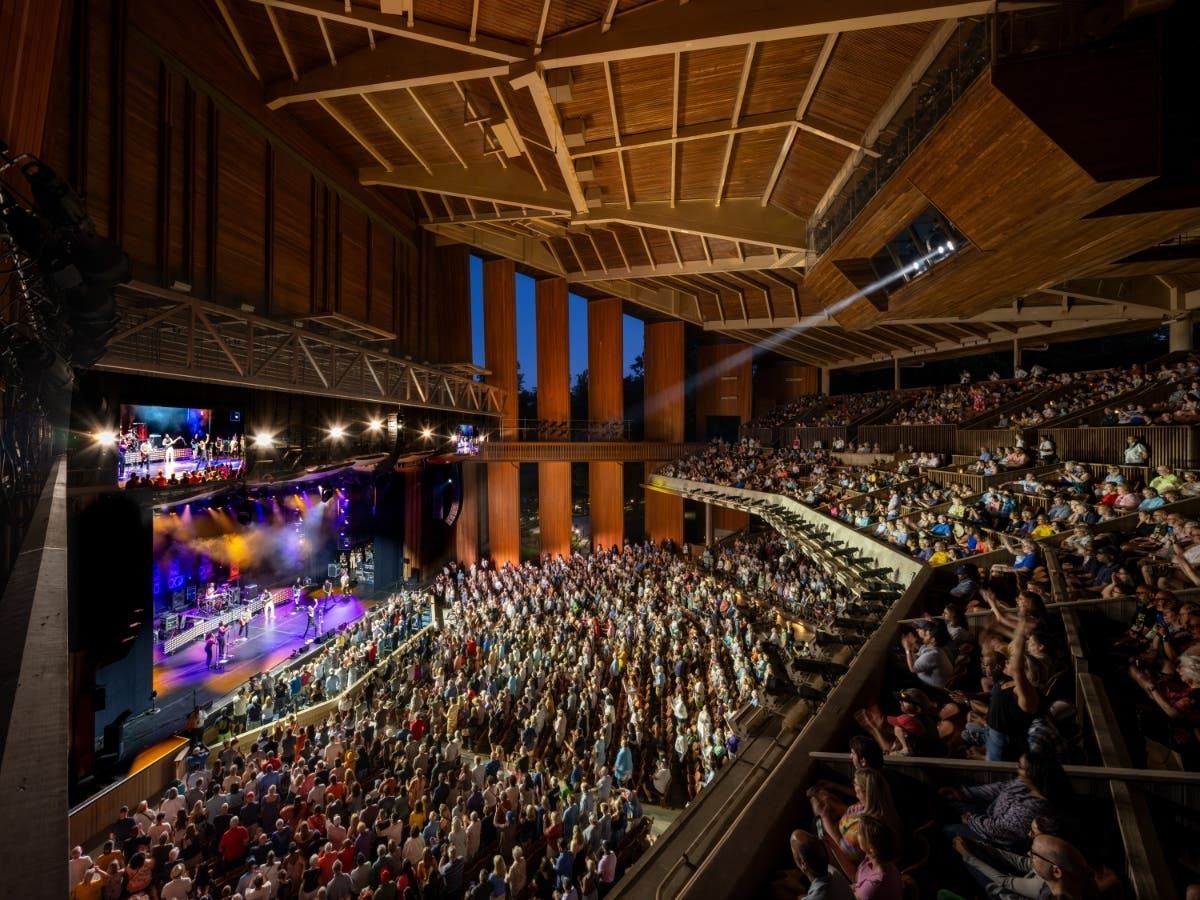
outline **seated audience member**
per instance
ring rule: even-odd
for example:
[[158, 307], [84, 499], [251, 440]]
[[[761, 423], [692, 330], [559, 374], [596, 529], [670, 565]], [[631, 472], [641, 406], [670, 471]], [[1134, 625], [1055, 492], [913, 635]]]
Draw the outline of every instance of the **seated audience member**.
[[882, 820], [869, 815], [863, 817], [860, 834], [864, 856], [857, 869], [853, 887], [856, 900], [902, 900], [904, 893], [903, 879], [896, 863], [898, 856], [898, 846], [893, 832]]
[[863, 858], [865, 852], [860, 840], [862, 822], [865, 818], [874, 817], [893, 831], [893, 844], [899, 841], [903, 826], [892, 799], [890, 788], [882, 773], [876, 769], [861, 768], [855, 770], [853, 780], [855, 802], [847, 805], [832, 792], [825, 790], [815, 792], [810, 800], [814, 816], [814, 825], [832, 856], [846, 875], [852, 875]]
[[949, 635], [945, 623], [939, 620], [923, 619], [914, 624], [914, 631], [905, 633], [901, 641], [907, 667], [925, 686], [941, 690], [945, 688], [953, 669], [953, 662], [945, 648], [949, 641]]
[[944, 788], [938, 791], [960, 818], [961, 822], [945, 826], [944, 831], [951, 837], [962, 836], [971, 841], [991, 846], [1023, 852], [1030, 847], [1030, 828], [1035, 818], [1044, 817], [1056, 828], [1059, 818], [1069, 811], [1063, 807], [1070, 799], [1070, 789], [1060, 765], [1055, 761], [1029, 752], [1019, 759], [1017, 777], [1011, 780], [964, 788]]
[[971, 876], [984, 890], [987, 896], [1007, 900], [1061, 897], [1081, 900], [1098, 896], [1096, 876], [1078, 851], [1067, 842], [1049, 833], [1050, 823], [1035, 817], [1030, 830], [1032, 844], [1028, 855], [977, 845], [962, 836], [954, 838], [953, 845]]
[[790, 872], [772, 884], [772, 896], [778, 900], [794, 900], [798, 897], [807, 900], [855, 900], [850, 883], [836, 866], [831, 865], [829, 854], [820, 840], [800, 829], [792, 832], [789, 843], [793, 862], [797, 868], [795, 873]]

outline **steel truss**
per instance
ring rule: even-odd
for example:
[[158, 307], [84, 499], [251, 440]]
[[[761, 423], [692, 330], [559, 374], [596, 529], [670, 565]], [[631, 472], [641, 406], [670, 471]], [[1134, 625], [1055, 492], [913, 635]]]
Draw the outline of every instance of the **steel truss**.
[[421, 364], [251, 313], [161, 289], [135, 284], [122, 287], [116, 292], [121, 324], [95, 368], [107, 370], [332, 397], [478, 415], [499, 416], [504, 391], [448, 370]]

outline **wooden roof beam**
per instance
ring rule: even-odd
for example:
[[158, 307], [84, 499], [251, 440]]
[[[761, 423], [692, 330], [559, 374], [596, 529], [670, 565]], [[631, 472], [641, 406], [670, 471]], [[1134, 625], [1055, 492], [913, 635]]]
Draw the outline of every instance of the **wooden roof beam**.
[[[379, 44], [376, 50], [364, 49], [344, 56], [334, 65], [322, 66], [301, 74], [296, 81], [286, 80], [273, 83], [266, 88], [267, 107], [276, 109], [295, 102], [465, 81], [507, 74], [507, 63], [460, 50], [432, 45], [415, 45], [401, 38], [392, 38]], [[273, 7], [267, 6], [268, 11], [274, 14]]]
[[547, 242], [542, 239], [509, 232], [503, 233], [478, 227], [468, 222], [451, 224], [428, 225], [428, 230], [438, 235], [443, 243], [462, 243], [495, 255], [507, 257], [529, 267], [555, 275], [565, 274], [556, 258], [547, 247]]
[[558, 112], [552, 100], [542, 73], [536, 69], [512, 80], [511, 84], [515, 89], [528, 88], [530, 94], [548, 139], [548, 145], [554, 154], [570, 199], [576, 213], [585, 213], [588, 209], [587, 202], [575, 168], [567, 149]]
[[731, 241], [738, 241], [802, 253], [806, 242], [806, 220], [774, 207], [762, 207], [756, 199], [727, 200], [719, 208], [707, 200], [679, 201], [673, 209], [665, 203], [634, 203], [627, 209], [614, 206], [600, 208], [575, 217], [572, 224], [608, 224], [614, 222], [662, 229]]
[[684, 6], [668, 3], [653, 3], [628, 10], [606, 31], [602, 21], [544, 41], [538, 61], [551, 69], [673, 53], [677, 50], [692, 51], [822, 35], [834, 33], [988, 14], [995, 4], [989, 0], [950, 3], [945, 0], [840, 0], [836, 2], [783, 3], [778, 0], [743, 0], [732, 10], [727, 0], [692, 0]]
[[391, 35], [404, 38], [410, 41], [463, 50], [511, 63], [528, 57], [528, 48], [514, 42], [478, 35], [473, 43], [467, 33], [426, 21], [413, 22], [407, 26], [398, 24], [395, 16], [361, 6], [349, 7], [338, 0], [249, 0], [262, 5], [317, 18], [325, 22], [334, 22], [366, 29], [371, 32]]
[[629, 150], [677, 144], [684, 142], [737, 135], [749, 132], [786, 128], [802, 130], [853, 150], [862, 150], [866, 155], [877, 157], [879, 153], [865, 148], [857, 141], [831, 131], [809, 122], [798, 121], [795, 112], [790, 109], [741, 117], [734, 125], [724, 120], [687, 126], [675, 126], [671, 128], [621, 135], [619, 144], [615, 139], [596, 140], [570, 152], [573, 159], [616, 153], [621, 149]]
[[773, 256], [757, 256], [739, 260], [735, 258], [719, 259], [709, 262], [704, 259], [693, 261], [671, 261], [657, 262], [651, 265], [632, 265], [625, 269], [610, 267], [610, 271], [604, 276], [590, 274], [587, 280], [596, 281], [611, 279], [634, 278], [646, 278], [656, 276], [686, 276], [725, 272], [759, 272], [765, 274], [764, 267], [777, 265]]
[[256, 80], [261, 82], [262, 78], [254, 58], [239, 28], [229, 12], [225, 0], [215, 0], [219, 12], [232, 37], [244, 63]]
[[383, 169], [369, 168], [360, 170], [360, 183], [365, 185], [388, 186], [443, 194], [449, 196], [493, 202], [563, 215], [571, 214], [570, 198], [555, 190], [543, 191], [535, 178], [524, 171], [514, 168], [506, 169], [482, 164], [469, 170], [454, 165], [433, 167], [429, 172], [414, 166], [396, 167], [390, 172]]
[[326, 100], [317, 100], [318, 104], [379, 163], [385, 171], [390, 172], [394, 170], [394, 166], [351, 122]]

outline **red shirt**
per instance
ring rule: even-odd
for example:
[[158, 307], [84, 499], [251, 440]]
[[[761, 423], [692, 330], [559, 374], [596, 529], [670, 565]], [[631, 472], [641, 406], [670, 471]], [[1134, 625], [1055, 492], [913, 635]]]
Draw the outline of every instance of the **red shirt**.
[[249, 834], [247, 829], [240, 824], [228, 829], [222, 836], [219, 843], [219, 848], [223, 857], [226, 862], [236, 862], [244, 858], [249, 840]]

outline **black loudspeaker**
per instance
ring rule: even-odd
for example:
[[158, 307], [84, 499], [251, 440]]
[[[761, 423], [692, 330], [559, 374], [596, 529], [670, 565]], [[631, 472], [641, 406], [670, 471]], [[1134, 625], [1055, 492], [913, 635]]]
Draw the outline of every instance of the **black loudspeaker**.
[[118, 760], [125, 757], [125, 727], [128, 720], [132, 715], [132, 710], [126, 709], [109, 724], [104, 728], [103, 737], [103, 753], [114, 756]]
[[99, 685], [92, 688], [92, 703], [94, 711], [101, 711], [105, 710], [107, 701], [107, 694], [106, 689], [103, 685]]

